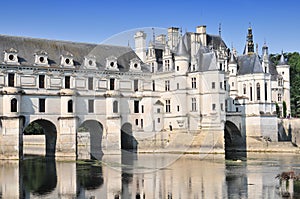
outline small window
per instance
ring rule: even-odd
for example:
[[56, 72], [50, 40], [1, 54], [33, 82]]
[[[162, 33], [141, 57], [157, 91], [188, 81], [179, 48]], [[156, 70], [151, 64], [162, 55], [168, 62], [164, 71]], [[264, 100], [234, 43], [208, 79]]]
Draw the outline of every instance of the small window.
[[196, 98], [192, 98], [191, 101], [192, 99], [192, 111], [196, 111], [197, 110], [196, 105]]
[[45, 112], [45, 99], [39, 99], [39, 112]]
[[111, 79], [110, 80], [110, 90], [115, 90], [115, 79], [113, 78]]
[[239, 108], [237, 106], [236, 108], [236, 112], [239, 112]]
[[152, 91], [155, 91], [155, 80], [153, 80], [152, 83]]
[[197, 88], [196, 79], [196, 77], [194, 77], [191, 79], [192, 87], [193, 89]]
[[135, 100], [134, 103], [134, 113], [139, 113], [139, 101]]
[[222, 64], [221, 62], [219, 65], [219, 70], [223, 71], [222, 70], [222, 67], [223, 69]]
[[74, 101], [70, 100], [68, 102], [68, 113], [72, 113], [73, 111], [73, 102]]
[[220, 89], [223, 89], [223, 82], [220, 82]]
[[253, 93], [252, 88], [252, 86], [250, 84], [250, 101], [254, 100], [253, 99], [252, 95], [253, 97], [253, 95], [252, 91]]
[[135, 121], [136, 126], [138, 126], [139, 123], [137, 118]]
[[171, 112], [170, 101], [171, 100], [166, 100], [166, 113], [170, 113]]
[[14, 87], [15, 85], [15, 79], [14, 81], [15, 77], [15, 74], [13, 73], [9, 73], [8, 76], [8, 86], [10, 87]]
[[179, 71], [179, 66], [175, 67], [177, 68], [177, 71]]
[[68, 89], [70, 88], [70, 76], [65, 76], [65, 88]]
[[160, 108], [158, 108], [157, 111], [157, 113], [160, 113]]
[[212, 104], [212, 109], [213, 111], [216, 110], [216, 104]]
[[170, 89], [170, 81], [168, 80], [166, 81], [165, 82], [165, 91], [169, 91]]
[[232, 82], [232, 87], [234, 87], [234, 82]]
[[141, 129], [143, 129], [143, 119], [141, 119]]
[[258, 82], [256, 87], [257, 91], [257, 100], [260, 100], [260, 84]]
[[136, 80], [138, 79], [134, 80], [134, 90], [135, 92], [138, 91], [138, 80]]
[[224, 111], [223, 103], [220, 104], [221, 111]]
[[93, 90], [93, 77], [89, 77], [88, 80], [88, 90]]
[[160, 123], [161, 119], [159, 118], [157, 118], [157, 123]]
[[246, 92], [246, 84], [243, 84], [243, 93], [245, 96]]
[[279, 93], [278, 96], [278, 101], [281, 102], [282, 98], [282, 94]]
[[227, 87], [226, 89], [226, 81], [224, 81], [224, 89], [226, 92]]
[[212, 89], [215, 89], [215, 82], [212, 82]]
[[180, 106], [178, 104], [177, 106], [177, 110], [179, 113], [180, 109]]
[[17, 99], [13, 98], [11, 101], [11, 112], [17, 112]]
[[144, 105], [142, 105], [141, 108], [141, 112], [144, 113]]
[[45, 88], [45, 75], [39, 75], [39, 88]]
[[180, 84], [178, 82], [177, 85], [177, 91], [180, 87]]
[[88, 100], [88, 112], [90, 113], [94, 113], [94, 100]]
[[268, 87], [266, 82], [265, 85], [265, 101], [267, 101], [268, 96], [267, 98], [268, 94], [267, 95], [268, 91], [267, 93], [268, 90]]
[[118, 113], [118, 101], [114, 101], [113, 104], [113, 113]]

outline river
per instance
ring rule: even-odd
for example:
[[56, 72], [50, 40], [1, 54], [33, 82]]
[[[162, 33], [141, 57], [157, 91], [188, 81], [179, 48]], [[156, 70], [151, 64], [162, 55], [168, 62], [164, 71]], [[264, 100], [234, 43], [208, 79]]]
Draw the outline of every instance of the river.
[[293, 181], [280, 181], [275, 177], [282, 172], [293, 171], [300, 174], [300, 156], [296, 154], [248, 154], [246, 161], [225, 161], [223, 155], [211, 155], [205, 156], [197, 155], [163, 154], [144, 154], [124, 153], [120, 155], [104, 155], [101, 161], [92, 161], [62, 162], [50, 158], [32, 157], [27, 157], [22, 161], [0, 161], [0, 185], [1, 198], [76, 198], [127, 199], [131, 198], [138, 199], [173, 199], [228, 198], [283, 198], [283, 196], [290, 198], [300, 198], [300, 190], [298, 184]]

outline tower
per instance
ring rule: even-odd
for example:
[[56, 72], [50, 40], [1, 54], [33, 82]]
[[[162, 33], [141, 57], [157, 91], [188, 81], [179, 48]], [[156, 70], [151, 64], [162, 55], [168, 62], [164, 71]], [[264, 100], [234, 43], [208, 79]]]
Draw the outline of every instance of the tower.
[[142, 32], [144, 31], [138, 31], [140, 32], [136, 32], [135, 36], [134, 34], [135, 42], [135, 51], [136, 53], [143, 62], [147, 61], [146, 60], [146, 33]]
[[254, 53], [254, 48], [253, 37], [251, 25], [248, 29], [247, 39], [246, 50], [245, 54], [246, 54], [250, 55]]

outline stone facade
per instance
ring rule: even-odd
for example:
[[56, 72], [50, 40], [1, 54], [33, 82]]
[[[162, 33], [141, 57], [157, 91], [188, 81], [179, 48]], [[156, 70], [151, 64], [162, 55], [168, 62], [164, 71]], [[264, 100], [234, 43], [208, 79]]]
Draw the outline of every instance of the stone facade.
[[[206, 26], [198, 26], [195, 32], [187, 32], [183, 36], [178, 28], [169, 28], [166, 35], [159, 35], [146, 46], [146, 34], [140, 31], [135, 34], [136, 53], [130, 47], [125, 47], [68, 42], [6, 36], [0, 36], [0, 50], [4, 51], [0, 56], [0, 76], [1, 154], [2, 159], [23, 157], [23, 132], [28, 125], [34, 122], [43, 127], [46, 137], [46, 154], [69, 159], [74, 159], [78, 156], [77, 145], [79, 137], [90, 137], [89, 152], [93, 157], [111, 152], [119, 153], [119, 149], [150, 151], [158, 142], [163, 149], [169, 147], [178, 150], [191, 148], [197, 151], [205, 146], [219, 152], [224, 151], [224, 130], [228, 119], [238, 117], [243, 119], [233, 119], [232, 123], [240, 130], [242, 136], [266, 136], [273, 140], [277, 140], [277, 121], [275, 111], [275, 101], [281, 107], [284, 100], [287, 105], [287, 113], [290, 114], [289, 85], [289, 68], [283, 57], [277, 66], [270, 64], [267, 45], [263, 45], [263, 55], [259, 56], [253, 49], [252, 29], [248, 28], [248, 38], [244, 55], [237, 56], [234, 50], [230, 51], [220, 35], [211, 35], [206, 33]], [[89, 132], [91, 136], [81, 136], [80, 132]]]

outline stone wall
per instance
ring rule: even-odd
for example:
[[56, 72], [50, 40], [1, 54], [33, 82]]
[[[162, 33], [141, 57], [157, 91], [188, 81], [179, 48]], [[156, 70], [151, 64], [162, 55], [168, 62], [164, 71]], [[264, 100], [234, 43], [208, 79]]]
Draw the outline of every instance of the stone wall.
[[299, 145], [297, 144], [300, 143], [300, 118], [292, 118], [288, 119], [278, 119], [278, 127], [279, 141], [292, 141], [295, 145]]

